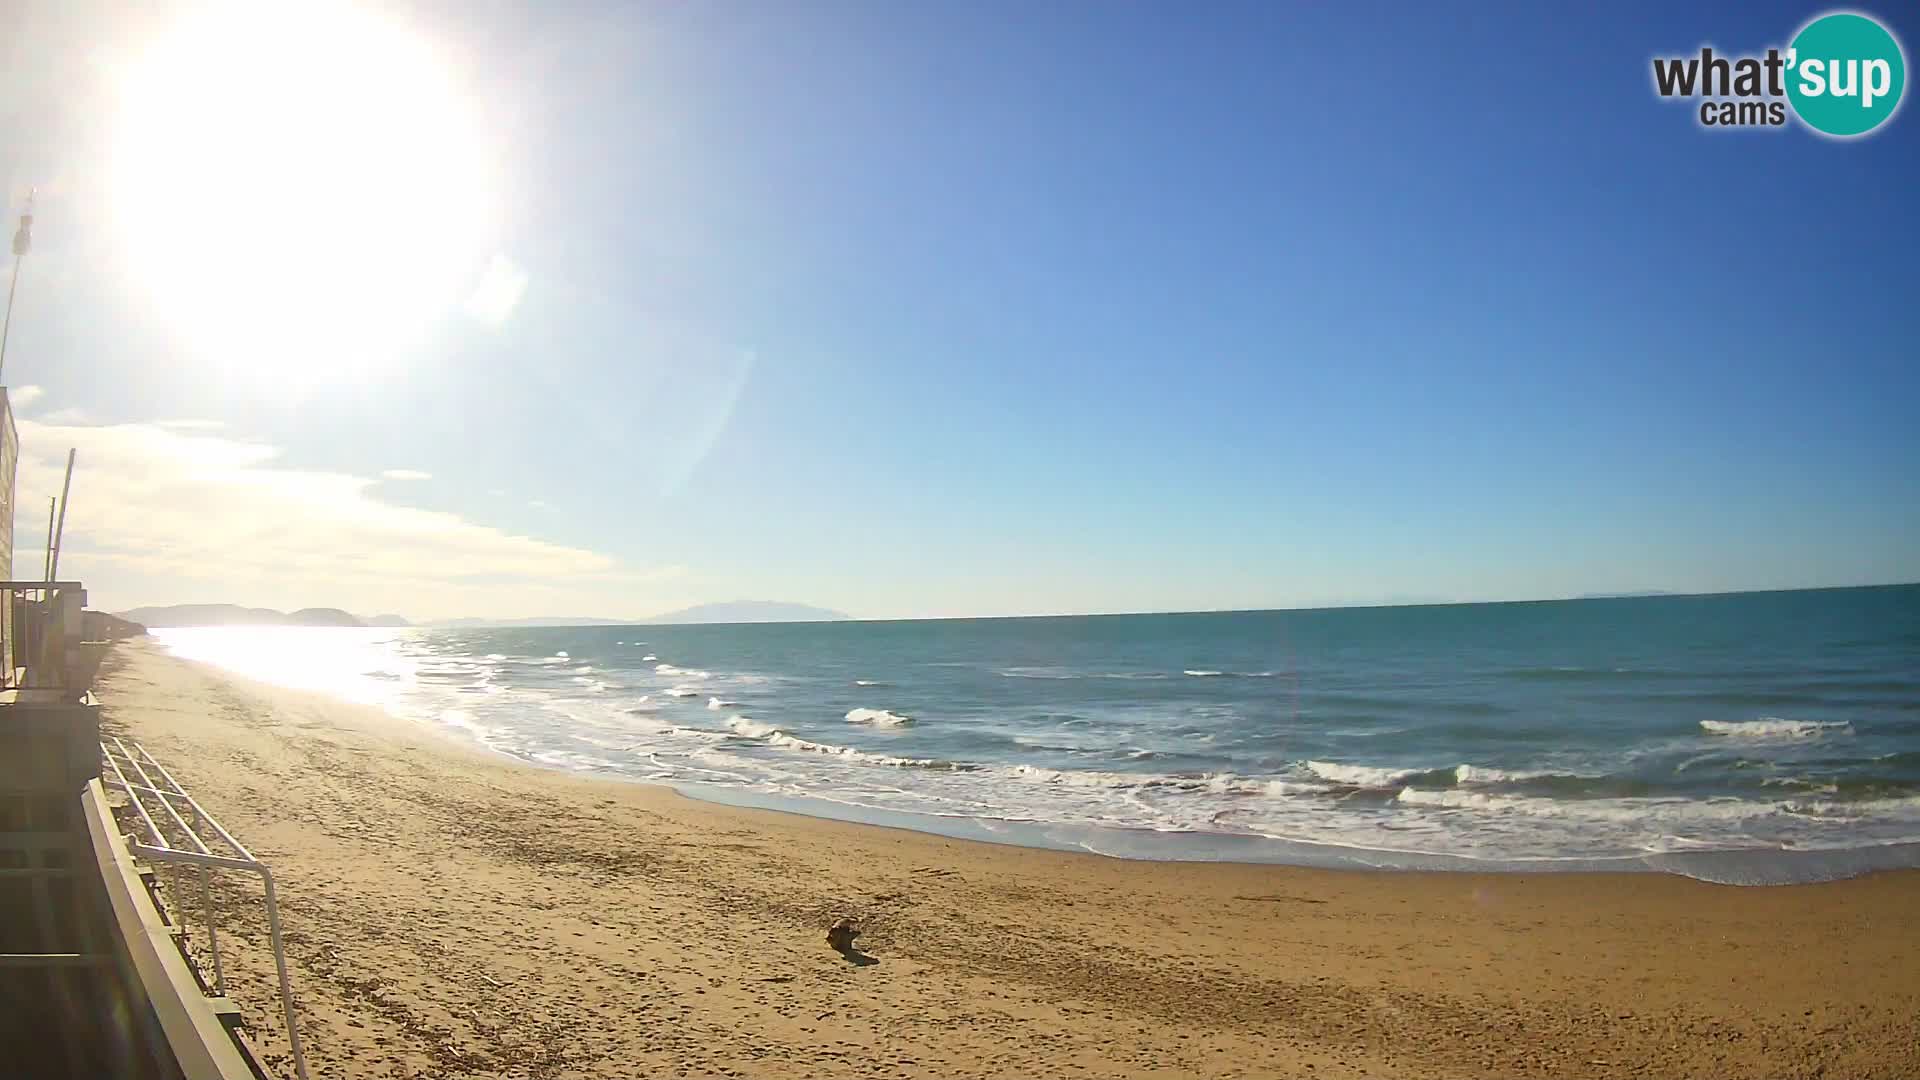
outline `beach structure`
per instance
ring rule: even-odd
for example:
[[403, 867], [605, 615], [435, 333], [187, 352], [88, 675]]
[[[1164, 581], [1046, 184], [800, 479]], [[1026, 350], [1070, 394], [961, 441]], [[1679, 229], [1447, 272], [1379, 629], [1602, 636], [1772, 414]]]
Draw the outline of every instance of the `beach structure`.
[[[18, 436], [8, 392], [0, 386], [0, 1075], [27, 1077], [112, 1077], [136, 1080], [264, 1080], [272, 1075], [241, 1026], [239, 1009], [226, 997], [212, 889], [214, 874], [238, 873], [263, 882], [267, 931], [280, 977], [281, 1013], [288, 1026], [291, 1075], [306, 1076], [287, 976], [271, 874], [144, 749], [111, 737], [103, 742], [91, 683], [105, 644], [87, 641], [89, 626], [105, 628], [109, 621], [85, 618], [86, 590], [79, 581], [57, 581], [57, 530], [51, 530], [43, 580], [14, 580], [13, 543]], [[199, 890], [162, 887], [162, 869]], [[17, 235], [15, 282], [23, 243]]]

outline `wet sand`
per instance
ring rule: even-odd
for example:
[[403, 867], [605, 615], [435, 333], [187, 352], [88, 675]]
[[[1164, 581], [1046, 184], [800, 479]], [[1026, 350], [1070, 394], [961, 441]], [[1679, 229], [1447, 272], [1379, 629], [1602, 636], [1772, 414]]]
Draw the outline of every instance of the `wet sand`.
[[[1414, 1076], [1920, 1077], [1920, 870], [1814, 885], [1739, 889], [1661, 875], [1372, 873], [1245, 865], [1150, 863], [977, 843], [693, 801], [664, 788], [564, 774], [522, 765], [372, 709], [238, 679], [134, 641], [112, 649], [97, 685], [108, 730], [140, 740], [276, 872], [312, 1075], [331, 1077], [625, 1077], [641, 1075], [796, 1077]], [[230, 988], [269, 1056], [286, 1054], [256, 886], [234, 880], [218, 896]], [[873, 963], [850, 964], [823, 940], [835, 918], [852, 917]]]

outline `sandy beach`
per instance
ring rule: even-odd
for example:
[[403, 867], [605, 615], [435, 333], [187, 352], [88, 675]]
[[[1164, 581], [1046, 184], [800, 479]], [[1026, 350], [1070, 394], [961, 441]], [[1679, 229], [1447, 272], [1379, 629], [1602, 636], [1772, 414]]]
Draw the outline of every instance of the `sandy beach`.
[[[1262, 866], [1136, 862], [976, 843], [697, 802], [667, 789], [531, 768], [369, 708], [237, 679], [138, 641], [114, 647], [96, 685], [109, 731], [141, 741], [276, 871], [307, 1051], [315, 1076], [349, 1077], [1360, 1076], [1910, 1077], [1920, 1074], [1920, 871], [1817, 885], [1738, 889], [1663, 875], [1359, 873]], [[236, 880], [218, 897], [231, 991], [271, 1057], [286, 1054], [256, 888]], [[826, 947], [824, 931], [839, 916], [855, 919], [874, 963], [854, 965]]]

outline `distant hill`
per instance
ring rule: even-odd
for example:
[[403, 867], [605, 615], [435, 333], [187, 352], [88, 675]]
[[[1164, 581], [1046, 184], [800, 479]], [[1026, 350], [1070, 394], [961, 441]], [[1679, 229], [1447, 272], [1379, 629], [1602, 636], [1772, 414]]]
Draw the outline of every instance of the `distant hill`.
[[342, 610], [331, 608], [305, 608], [288, 614], [273, 609], [249, 608], [228, 604], [188, 604], [137, 608], [119, 614], [121, 618], [149, 627], [177, 627], [243, 625], [341, 626], [356, 627], [365, 625], [361, 620]]
[[590, 617], [563, 617], [552, 616], [513, 619], [463, 618], [434, 621], [425, 625], [448, 628], [515, 628], [626, 625], [635, 624], [637, 620], [614, 618]]
[[852, 618], [843, 612], [800, 604], [765, 601], [737, 601], [739, 602], [703, 604], [655, 616], [644, 622], [656, 624], [729, 623], [804, 622], [843, 621]]
[[602, 617], [577, 617], [547, 616], [511, 619], [467, 618], [439, 620], [425, 625], [448, 628], [513, 628], [641, 625], [668, 624], [841, 621], [851, 618], [845, 613], [801, 604], [761, 601], [742, 601], [699, 605], [642, 619]]
[[82, 633], [85, 641], [112, 641], [124, 638], [145, 635], [146, 628], [140, 624], [100, 611], [87, 610], [82, 612]]
[[294, 625], [313, 626], [335, 626], [358, 627], [367, 625], [355, 616], [343, 610], [334, 608], [305, 608], [294, 611], [287, 616], [287, 622]]
[[[432, 621], [421, 625], [446, 628], [512, 628], [674, 624], [842, 621], [851, 617], [842, 612], [800, 604], [763, 601], [741, 601], [699, 605], [643, 619], [551, 616], [510, 619], [464, 618]], [[136, 608], [119, 614], [123, 619], [154, 628], [241, 625], [279, 625], [361, 627], [405, 627], [416, 625], [400, 615], [384, 614], [363, 619], [337, 608], [305, 608], [290, 613], [228, 604], [190, 604]]]
[[1670, 591], [1654, 589], [1633, 591], [1584, 594], [1577, 598], [1582, 600], [1599, 599], [1644, 598], [1679, 595]]

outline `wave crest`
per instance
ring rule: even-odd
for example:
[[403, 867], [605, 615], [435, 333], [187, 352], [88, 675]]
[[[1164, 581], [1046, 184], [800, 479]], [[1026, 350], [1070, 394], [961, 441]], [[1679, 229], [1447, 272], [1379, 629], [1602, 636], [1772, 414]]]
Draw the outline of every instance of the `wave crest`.
[[1817, 721], [1791, 720], [1778, 717], [1764, 717], [1751, 721], [1729, 721], [1707, 720], [1700, 721], [1700, 727], [1709, 734], [1741, 738], [1806, 738], [1817, 737], [1828, 732], [1852, 732], [1851, 723], [1844, 721]]
[[1306, 770], [1322, 780], [1345, 787], [1382, 790], [1401, 787], [1410, 781], [1437, 772], [1451, 772], [1427, 768], [1401, 768], [1379, 767], [1310, 760], [1304, 763]]
[[903, 726], [913, 723], [913, 717], [883, 709], [855, 708], [845, 714], [846, 723], [870, 724], [878, 727], [894, 727]]

